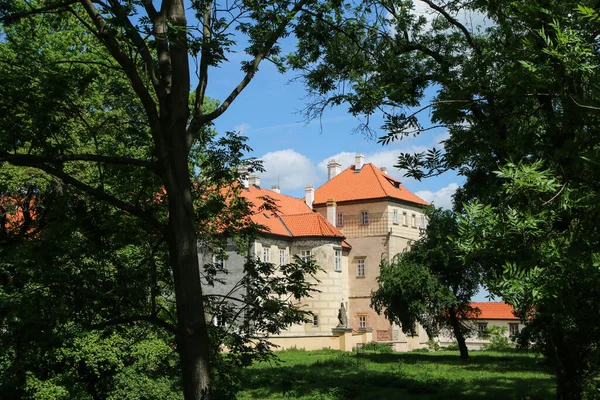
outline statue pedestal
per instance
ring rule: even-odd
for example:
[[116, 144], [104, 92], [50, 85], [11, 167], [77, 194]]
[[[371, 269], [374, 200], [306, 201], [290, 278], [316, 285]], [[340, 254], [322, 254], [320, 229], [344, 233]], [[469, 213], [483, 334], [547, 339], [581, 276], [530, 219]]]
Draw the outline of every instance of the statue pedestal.
[[352, 332], [352, 329], [348, 327], [341, 327], [339, 326], [332, 329], [332, 333], [335, 335], [341, 335]]

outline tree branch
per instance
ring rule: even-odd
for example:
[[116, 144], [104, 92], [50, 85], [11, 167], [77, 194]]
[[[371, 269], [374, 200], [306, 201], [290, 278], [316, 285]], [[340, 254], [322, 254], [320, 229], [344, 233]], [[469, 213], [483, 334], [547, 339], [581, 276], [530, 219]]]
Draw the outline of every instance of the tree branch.
[[176, 327], [161, 319], [155, 315], [131, 315], [133, 316], [122, 317], [109, 320], [101, 323], [91, 325], [91, 329], [102, 329], [111, 326], [125, 324], [129, 324], [137, 322], [148, 322], [165, 329], [174, 334], [178, 333]]
[[65, 8], [70, 5], [75, 4], [79, 2], [79, 0], [66, 0], [66, 1], [50, 4], [44, 7], [37, 8], [33, 8], [30, 10], [18, 13], [8, 14], [0, 18], [0, 23], [10, 24], [30, 15], [38, 14], [50, 11], [54, 11], [61, 8]]
[[[134, 90], [138, 96], [150, 121], [151, 126], [159, 121], [157, 107], [152, 97], [140, 77], [134, 63], [121, 49], [118, 42], [108, 27], [105, 20], [93, 4], [91, 0], [80, 0], [84, 8], [98, 30], [96, 35], [103, 43], [111, 55], [124, 70]], [[155, 136], [154, 130], [152, 128], [153, 136]]]
[[17, 154], [0, 154], [0, 162], [5, 161], [15, 164], [27, 164], [31, 163], [38, 164], [46, 163], [51, 164], [61, 164], [67, 162], [79, 161], [100, 162], [109, 164], [138, 166], [148, 168], [159, 175], [160, 175], [158, 164], [153, 162], [125, 157], [111, 156], [106, 156], [94, 154], [72, 154], [62, 155], [51, 158], [33, 155]]
[[23, 155], [19, 155], [19, 157], [12, 157], [0, 156], [0, 162], [7, 161], [14, 165], [33, 167], [42, 170], [55, 177], [87, 194], [92, 196], [128, 213], [139, 218], [151, 226], [160, 230], [164, 229], [164, 226], [150, 214], [141, 208], [125, 202], [107, 193], [101, 189], [97, 189], [75, 178], [63, 171], [47, 163], [44, 159], [37, 156]]
[[241, 92], [243, 91], [253, 78], [262, 60], [266, 57], [283, 33], [290, 22], [309, 0], [300, 0], [287, 14], [287, 15], [274, 31], [265, 43], [264, 47], [257, 53], [250, 64], [245, 76], [220, 106], [209, 114], [202, 115], [202, 108], [195, 108], [192, 120], [188, 128], [188, 132], [193, 136], [197, 135], [201, 126], [215, 119], [224, 113]]
[[425, 3], [431, 8], [435, 10], [444, 16], [448, 22], [449, 22], [463, 32], [466, 39], [473, 49], [477, 54], [481, 54], [479, 47], [475, 43], [470, 33], [466, 28], [466, 27], [453, 17], [445, 10], [441, 7], [437, 5], [430, 0], [419, 0]]

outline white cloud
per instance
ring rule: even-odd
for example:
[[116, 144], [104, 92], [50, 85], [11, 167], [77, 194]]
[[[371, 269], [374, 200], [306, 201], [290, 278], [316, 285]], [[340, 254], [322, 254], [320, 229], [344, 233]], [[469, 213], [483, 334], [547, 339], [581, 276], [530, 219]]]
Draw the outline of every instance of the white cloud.
[[[413, 153], [426, 151], [427, 148], [422, 146], [413, 146], [406, 149], [400, 149], [388, 150], [372, 153], [365, 153], [365, 163], [371, 163], [379, 168], [386, 167], [390, 176], [403, 182], [407, 181], [409, 179], [404, 176], [404, 171], [394, 167], [398, 160], [399, 155], [404, 152]], [[343, 170], [355, 163], [355, 157], [356, 153], [352, 152], [341, 152], [324, 159], [318, 163], [317, 167], [319, 171], [323, 176], [327, 176], [327, 164], [332, 158], [340, 161]]]
[[260, 158], [266, 171], [260, 175], [261, 179], [261, 186], [267, 188], [278, 184], [283, 192], [293, 190], [304, 188], [307, 184], [316, 184], [318, 179], [316, 169], [312, 161], [305, 156], [292, 149], [287, 149], [267, 153]]
[[251, 126], [245, 122], [234, 127], [234, 131], [240, 133], [240, 134], [244, 134], [247, 130], [251, 129]]
[[449, 185], [441, 189], [436, 192], [432, 192], [427, 190], [419, 191], [415, 193], [418, 196], [429, 202], [434, 204], [436, 207], [440, 207], [448, 209], [452, 209], [452, 197], [456, 190], [458, 189], [459, 185], [455, 183], [450, 183]]
[[[492, 21], [485, 16], [484, 14], [470, 10], [461, 10], [461, 11], [451, 14], [457, 21], [466, 27], [469, 32], [474, 33], [493, 25]], [[441, 15], [422, 1], [418, 0], [413, 0], [414, 10], [415, 15], [425, 17], [426, 21], [424, 28], [425, 33], [430, 30], [433, 19]]]

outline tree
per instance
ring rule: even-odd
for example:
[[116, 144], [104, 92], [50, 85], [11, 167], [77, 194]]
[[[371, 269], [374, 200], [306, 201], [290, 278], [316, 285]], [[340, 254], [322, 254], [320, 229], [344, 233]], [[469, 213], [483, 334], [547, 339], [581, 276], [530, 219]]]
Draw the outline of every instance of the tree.
[[[177, 311], [173, 329], [180, 357], [185, 398], [211, 398], [211, 367], [217, 362], [214, 349], [221, 343], [209, 343], [210, 330], [205, 320], [206, 302], [201, 279], [216, 273], [214, 269], [199, 270], [196, 244], [198, 239], [216, 245], [242, 229], [248, 236], [258, 228], [246, 221], [250, 206], [236, 198], [234, 181], [239, 177], [238, 167], [247, 162], [242, 156], [249, 150], [239, 135], [231, 133], [219, 139], [209, 130], [210, 121], [222, 114], [252, 78], [262, 60], [277, 53], [276, 41], [285, 33], [289, 23], [307, 2], [291, 3], [280, 2], [273, 12], [256, 3], [236, 4], [224, 12], [239, 12], [244, 21], [218, 19], [219, 6], [215, 3], [194, 5], [205, 19], [200, 40], [187, 32], [183, 3], [166, 0], [159, 11], [150, 3], [144, 4], [148, 17], [139, 19], [139, 30], [148, 29], [154, 40], [142, 40], [130, 18], [141, 9], [129, 4], [83, 2], [14, 3], [2, 9], [5, 39], [1, 47], [2, 87], [5, 93], [16, 100], [13, 104], [4, 103], [0, 123], [0, 161], [27, 168], [17, 170], [20, 175], [35, 167], [58, 180], [61, 191], [66, 184], [84, 198], [102, 202], [115, 218], [137, 218], [139, 232], [159, 243], [169, 262]], [[245, 77], [222, 105], [211, 103], [205, 97], [208, 67], [222, 62], [232, 42], [227, 30], [236, 24], [253, 41], [248, 50], [253, 62], [244, 65]], [[309, 288], [302, 279], [316, 267], [292, 264], [279, 277], [267, 280], [266, 290], [303, 295]], [[273, 331], [289, 322], [303, 320], [305, 313], [293, 307], [293, 297], [287, 301], [272, 302], [270, 322], [265, 325]], [[200, 57], [200, 83], [190, 97], [187, 50]], [[149, 313], [128, 315], [119, 322], [149, 321], [164, 328], [172, 326], [151, 308]], [[246, 267], [256, 280], [262, 279], [269, 269], [251, 261]], [[249, 350], [250, 335], [240, 341], [239, 350]], [[150, 298], [155, 298], [154, 286], [150, 285]], [[288, 312], [283, 319], [277, 312]], [[251, 169], [258, 165], [250, 161]]]
[[426, 231], [420, 239], [412, 244], [408, 250], [395, 256], [389, 264], [382, 259], [380, 276], [378, 277], [379, 287], [372, 295], [372, 304], [378, 313], [384, 313], [387, 318], [399, 324], [406, 334], [418, 323], [424, 327], [430, 338], [436, 337], [443, 328], [451, 331], [458, 342], [461, 358], [468, 359], [468, 350], [464, 338], [472, 331], [472, 327], [464, 322], [478, 313], [470, 305], [470, 300], [477, 292], [482, 278], [477, 266], [469, 265], [462, 262], [458, 255], [451, 238], [457, 234], [457, 220], [450, 210], [430, 208], [427, 212], [429, 222]]
[[[505, 1], [421, 1], [431, 12], [427, 15], [417, 15], [412, 1], [369, 1], [365, 7], [356, 8], [353, 23], [341, 23], [340, 13], [318, 18], [320, 28], [327, 31], [316, 37], [307, 27], [296, 55], [290, 58], [290, 65], [302, 71], [308, 87], [316, 97], [312, 110], [320, 112], [330, 104], [349, 104], [350, 113], [369, 116], [378, 111], [384, 114], [386, 135], [380, 138], [382, 144], [438, 126], [448, 129], [449, 137], [442, 148], [422, 153], [400, 155], [398, 166], [419, 180], [453, 169], [465, 178], [465, 184], [455, 195], [455, 210], [465, 214], [463, 253], [485, 268], [486, 282], [494, 294], [504, 296], [520, 308], [527, 324], [544, 337], [546, 353], [557, 364], [557, 398], [581, 398], [583, 378], [597, 371], [597, 332], [586, 323], [599, 317], [595, 303], [573, 298], [578, 292], [597, 297], [598, 277], [594, 269], [598, 252], [596, 227], [590, 223], [598, 209], [597, 194], [599, 148], [597, 71], [599, 64], [597, 36], [599, 20], [595, 1]], [[507, 288], [520, 286], [525, 275], [537, 272], [518, 297]], [[479, 29], [465, 21], [465, 12], [488, 21]], [[417, 117], [429, 110], [433, 126], [421, 125]], [[431, 99], [424, 97], [428, 88], [435, 92]], [[559, 306], [556, 299], [572, 299]], [[584, 375], [574, 364], [585, 365]]]
[[[183, 0], [163, 0], [158, 8], [150, 1], [41, 0], [36, 2], [4, 2], [0, 12], [0, 23], [4, 24], [4, 33], [11, 41], [11, 24], [33, 24], [38, 30], [46, 24], [53, 28], [55, 34], [67, 36], [62, 46], [69, 45], [57, 60], [33, 64], [41, 68], [25, 70], [20, 66], [31, 67], [31, 59], [23, 58], [16, 65], [4, 62], [3, 89], [29, 84], [28, 90], [12, 90], [18, 100], [14, 108], [4, 105], [0, 146], [0, 161], [39, 169], [84, 193], [142, 221], [144, 230], [150, 234], [165, 235], [177, 307], [176, 329], [177, 347], [181, 360], [185, 399], [211, 398], [211, 384], [209, 332], [205, 317], [206, 308], [198, 262], [196, 226], [203, 226], [194, 207], [194, 200], [215, 191], [214, 182], [207, 186], [192, 186], [197, 166], [189, 156], [203, 153], [214, 138], [207, 132], [211, 122], [223, 114], [252, 79], [262, 61], [268, 59], [276, 62], [280, 49], [276, 42], [289, 34], [295, 20], [305, 13], [318, 12], [319, 3], [313, 0], [258, 2], [252, 0], [222, 4], [210, 1], [192, 1], [191, 5], [197, 25], [190, 25]], [[206, 98], [209, 69], [227, 61], [227, 55], [234, 51], [235, 40], [243, 35], [249, 60], [242, 63], [243, 77], [219, 105], [211, 105]], [[146, 190], [121, 190], [124, 184], [138, 179], [156, 189], [150, 196]], [[232, 177], [236, 165], [227, 158], [213, 176]], [[190, 56], [197, 60], [198, 83], [190, 95]], [[112, 94], [109, 98], [94, 97], [90, 89], [98, 85]], [[97, 174], [89, 176], [77, 173], [85, 164], [97, 167]], [[161, 186], [166, 194], [158, 206], [156, 194]], [[70, 123], [78, 118], [81, 123], [75, 132], [70, 132]], [[98, 72], [111, 75], [107, 80], [97, 80]], [[113, 179], [105, 182], [105, 171], [110, 171]], [[119, 103], [123, 99], [135, 99], [127, 104]], [[39, 13], [44, 19], [31, 19]], [[33, 53], [43, 59], [45, 54]], [[100, 134], [102, 140], [94, 143]]]

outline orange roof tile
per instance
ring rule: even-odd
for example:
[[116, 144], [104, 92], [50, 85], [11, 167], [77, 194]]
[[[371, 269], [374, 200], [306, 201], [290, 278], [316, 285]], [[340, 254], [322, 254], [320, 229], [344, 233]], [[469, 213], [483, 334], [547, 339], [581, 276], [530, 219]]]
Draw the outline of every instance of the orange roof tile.
[[[269, 190], [257, 187], [253, 185], [249, 185], [248, 189], [242, 189], [241, 193], [246, 199], [252, 203], [252, 221], [267, 228], [269, 233], [286, 236], [338, 237], [343, 239], [343, 234], [329, 223], [324, 217], [317, 213], [312, 211], [302, 200]], [[261, 206], [265, 203], [265, 198], [269, 198], [274, 203], [277, 208], [275, 211], [261, 210]]]
[[480, 319], [502, 319], [519, 320], [519, 318], [514, 315], [514, 311], [513, 307], [506, 303], [502, 302], [472, 302], [470, 307], [476, 308], [480, 310], [480, 314], [475, 318]]
[[423, 205], [428, 205], [428, 203], [411, 192], [401, 185], [401, 182], [385, 174], [371, 163], [367, 163], [359, 171], [355, 171], [355, 165], [351, 166], [332, 179], [315, 190], [315, 198], [312, 206], [325, 205], [328, 199], [333, 199], [337, 202], [378, 199], [388, 198], [401, 200]]
[[331, 225], [323, 216], [318, 213], [310, 211], [310, 213], [290, 215], [281, 215], [282, 220], [294, 237], [307, 236], [341, 237], [344, 235], [336, 228]]

